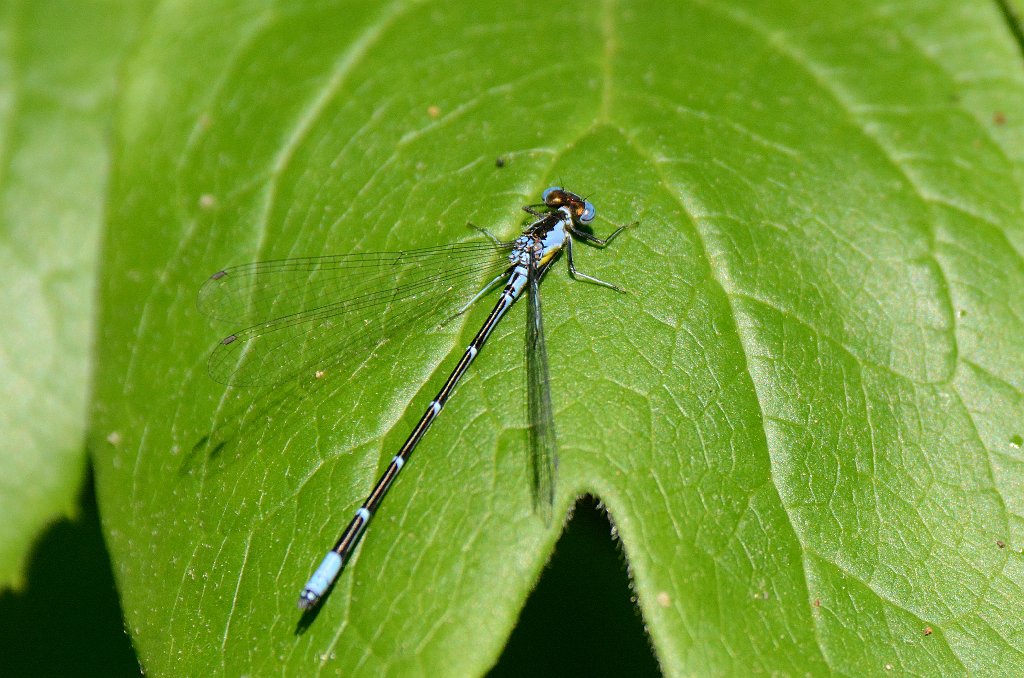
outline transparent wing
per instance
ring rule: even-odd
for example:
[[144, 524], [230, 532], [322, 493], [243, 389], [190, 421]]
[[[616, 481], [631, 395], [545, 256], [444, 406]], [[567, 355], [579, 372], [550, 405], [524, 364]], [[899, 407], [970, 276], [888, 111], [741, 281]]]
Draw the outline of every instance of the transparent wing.
[[211, 276], [200, 289], [196, 303], [201, 311], [212, 318], [242, 324], [252, 324], [324, 307], [361, 294], [387, 291], [405, 278], [404, 284], [429, 281], [455, 265], [468, 265], [475, 261], [483, 263], [494, 260], [497, 252], [507, 250], [505, 246], [490, 242], [469, 242], [413, 250], [296, 258], [251, 263], [224, 269]]
[[526, 340], [528, 421], [534, 506], [546, 523], [550, 524], [552, 518], [557, 464], [557, 447], [550, 391], [549, 372], [542, 321], [539, 282], [544, 270], [539, 270], [534, 261], [528, 269], [529, 301]]
[[382, 252], [260, 262], [229, 268], [212, 275], [199, 291], [198, 307], [212, 318], [254, 324], [223, 339], [209, 358], [209, 374], [217, 382], [237, 386], [276, 384], [293, 377], [307, 378], [366, 358], [374, 345], [396, 336], [399, 329], [420, 318], [450, 312], [473, 296], [474, 286], [495, 276], [508, 267], [507, 246], [493, 243], [459, 243], [439, 247], [397, 252]]

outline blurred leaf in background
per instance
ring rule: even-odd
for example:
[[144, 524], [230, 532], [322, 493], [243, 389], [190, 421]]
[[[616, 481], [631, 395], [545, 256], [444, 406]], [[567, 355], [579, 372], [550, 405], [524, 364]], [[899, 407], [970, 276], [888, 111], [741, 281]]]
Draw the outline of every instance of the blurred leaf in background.
[[2, 274], [0, 353], [0, 423], [4, 432], [0, 439], [0, 516], [0, 587], [21, 584], [28, 548], [46, 525], [73, 512], [86, 465], [84, 438], [98, 247], [110, 158], [109, 140], [117, 69], [124, 49], [134, 36], [148, 4], [136, 2], [69, 3], [60, 1], [16, 2], [0, 4], [0, 270]]

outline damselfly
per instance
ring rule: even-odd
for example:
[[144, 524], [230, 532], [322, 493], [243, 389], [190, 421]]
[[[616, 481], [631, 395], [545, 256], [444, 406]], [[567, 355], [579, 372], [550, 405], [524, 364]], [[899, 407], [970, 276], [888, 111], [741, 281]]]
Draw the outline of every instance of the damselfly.
[[[373, 515], [410, 456], [503, 315], [527, 289], [530, 297], [526, 337], [529, 428], [534, 505], [549, 523], [553, 504], [557, 453], [538, 285], [553, 261], [564, 249], [571, 276], [620, 291], [615, 285], [577, 271], [573, 262], [573, 237], [604, 247], [626, 227], [601, 240], [584, 229], [597, 216], [592, 202], [562, 188], [552, 187], [543, 192], [541, 203], [522, 208], [536, 218], [515, 241], [502, 242], [484, 230], [491, 242], [459, 243], [426, 249], [266, 261], [224, 269], [212, 275], [199, 292], [199, 308], [212, 317], [252, 325], [223, 339], [209, 358], [209, 372], [215, 380], [231, 385], [276, 384], [290, 378], [316, 379], [360, 356], [417, 319], [452, 311], [459, 315], [501, 281], [506, 281], [501, 296], [437, 395], [304, 588], [299, 599], [299, 609], [312, 609], [331, 586], [357, 545]], [[461, 284], [493, 276], [473, 298], [459, 297]]]

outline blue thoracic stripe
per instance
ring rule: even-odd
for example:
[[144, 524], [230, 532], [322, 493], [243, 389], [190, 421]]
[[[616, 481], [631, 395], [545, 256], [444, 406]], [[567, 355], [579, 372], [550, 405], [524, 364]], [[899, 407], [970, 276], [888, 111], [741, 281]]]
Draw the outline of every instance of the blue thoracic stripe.
[[[442, 409], [456, 386], [499, 321], [526, 289], [530, 265], [534, 272], [545, 269], [574, 235], [603, 245], [610, 241], [622, 228], [603, 241], [577, 228], [589, 224], [596, 214], [593, 205], [578, 195], [553, 186], [544, 192], [542, 199], [549, 212], [540, 214], [531, 207], [523, 208], [538, 217], [511, 246], [507, 283], [495, 305], [447, 379], [366, 499], [303, 590], [299, 602], [300, 608], [308, 610], [314, 606], [330, 587], [359, 541], [372, 516], [411, 454]], [[566, 251], [571, 275], [578, 276], [573, 266], [571, 245]], [[580, 274], [583, 278], [617, 289], [614, 285]], [[485, 286], [470, 304], [496, 282], [497, 278]], [[231, 335], [223, 343], [233, 342], [237, 335]]]

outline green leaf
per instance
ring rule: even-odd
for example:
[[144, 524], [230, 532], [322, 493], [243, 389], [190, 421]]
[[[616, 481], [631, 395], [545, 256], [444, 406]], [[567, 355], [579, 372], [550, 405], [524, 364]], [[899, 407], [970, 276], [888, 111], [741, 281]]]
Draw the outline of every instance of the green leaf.
[[653, 7], [624, 3], [274, 3], [164, 2], [124, 75], [101, 293], [102, 315], [93, 435], [101, 504], [132, 636], [147, 671], [154, 674], [478, 674], [494, 663], [560, 532], [532, 512], [526, 458], [522, 303], [503, 321], [388, 496], [360, 549], [315, 618], [303, 624], [294, 606], [299, 589], [429, 403], [488, 309], [484, 302], [456, 323], [422, 326], [368, 356], [353, 379], [322, 380], [297, 390], [228, 390], [206, 378], [205, 359], [218, 338], [239, 327], [209, 325], [193, 306], [199, 284], [219, 267], [258, 259], [426, 246], [473, 238], [467, 219], [512, 238], [524, 222], [518, 208], [558, 181], [591, 197], [598, 208], [597, 234], [637, 218], [642, 223], [604, 251], [578, 246], [579, 270], [628, 286], [629, 296], [570, 280], [559, 265], [542, 285], [561, 460], [556, 510], [562, 516], [582, 492], [600, 496], [615, 521], [655, 650], [667, 674], [1019, 673], [1024, 666], [1022, 594], [1024, 275], [1024, 74], [1019, 46], [993, 3], [682, 2]]
[[1013, 24], [1017, 24], [1018, 28], [1015, 32], [1018, 43], [1022, 42], [1020, 31], [1022, 22], [1022, 16], [1024, 16], [1024, 0], [1001, 0], [1000, 5], [1003, 9], [1007, 20], [1011, 25], [1011, 30], [1013, 30]]
[[4, 469], [0, 492], [0, 587], [21, 586], [29, 549], [44, 527], [75, 510], [86, 464], [84, 441], [95, 287], [95, 271], [109, 157], [107, 137], [113, 100], [115, 68], [145, 6], [141, 3], [109, 2], [84, 5], [59, 1], [6, 2], [0, 5], [0, 272], [0, 314], [5, 326], [0, 339], [0, 466]]

